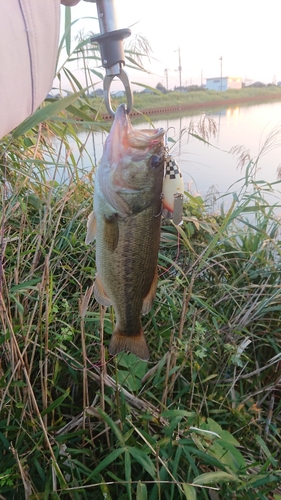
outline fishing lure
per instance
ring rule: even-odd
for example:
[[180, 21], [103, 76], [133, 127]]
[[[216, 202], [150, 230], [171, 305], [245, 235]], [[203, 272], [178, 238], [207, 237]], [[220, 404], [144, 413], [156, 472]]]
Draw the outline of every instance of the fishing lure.
[[171, 218], [175, 225], [180, 225], [182, 222], [183, 202], [184, 196], [184, 186], [183, 177], [179, 167], [176, 161], [170, 153], [167, 145], [165, 151], [164, 176], [162, 194], [163, 192], [163, 208], [162, 213], [165, 218]]

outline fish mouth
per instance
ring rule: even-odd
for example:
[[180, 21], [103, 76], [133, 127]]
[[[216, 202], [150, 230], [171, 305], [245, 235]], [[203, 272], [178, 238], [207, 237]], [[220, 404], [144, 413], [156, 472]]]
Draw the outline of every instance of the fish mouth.
[[106, 141], [104, 154], [105, 153], [108, 160], [112, 165], [118, 163], [119, 159], [127, 155], [139, 161], [144, 160], [150, 150], [160, 144], [163, 140], [164, 134], [164, 128], [150, 129], [133, 129], [125, 104], [121, 104], [117, 109], [111, 129]]
[[[145, 175], [149, 173], [149, 158], [155, 154], [162, 156], [164, 151], [163, 143], [164, 133], [164, 129], [134, 129], [132, 126], [124, 104], [121, 104], [118, 108], [110, 131], [104, 146], [103, 156], [97, 171], [97, 183], [102, 194], [108, 205], [109, 209], [116, 212], [121, 217], [125, 217], [133, 213], [128, 203], [145, 191], [150, 192], [154, 177], [152, 175], [150, 186], [145, 181]], [[159, 182], [163, 182], [162, 178]]]

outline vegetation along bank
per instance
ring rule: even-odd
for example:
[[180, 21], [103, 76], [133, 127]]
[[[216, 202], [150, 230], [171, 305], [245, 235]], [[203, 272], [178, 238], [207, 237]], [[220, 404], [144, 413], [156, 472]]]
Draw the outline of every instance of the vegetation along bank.
[[[95, 243], [85, 245], [88, 216], [92, 210], [95, 163], [91, 150], [92, 131], [110, 129], [110, 124], [97, 120], [91, 100], [80, 96], [81, 84], [75, 94], [46, 103], [7, 137], [0, 139], [0, 465], [0, 499], [11, 500], [145, 500], [281, 500], [280, 452], [281, 448], [281, 240], [281, 221], [269, 192], [280, 192], [281, 181], [270, 183], [256, 179], [261, 155], [280, 142], [280, 130], [276, 129], [266, 140], [257, 158], [244, 157], [244, 182], [231, 186], [232, 204], [226, 209], [221, 204], [219, 213], [211, 214], [208, 200], [187, 192], [183, 224], [178, 228], [163, 219], [158, 260], [159, 280], [153, 309], [142, 319], [151, 356], [149, 362], [137, 360], [132, 354], [122, 353], [113, 358], [107, 353], [115, 322], [112, 308], [101, 309], [93, 296], [93, 282], [96, 274]], [[223, 97], [229, 103], [237, 97], [256, 97], [260, 102], [277, 97], [277, 88], [221, 92], [205, 92], [135, 95], [135, 109], [148, 109], [199, 103], [201, 98], [206, 108]], [[82, 154], [77, 160], [73, 152], [74, 146]], [[96, 100], [98, 111], [102, 100]]]
[[[219, 107], [225, 105], [229, 105], [253, 103], [265, 102], [270, 100], [281, 100], [281, 87], [275, 86], [268, 86], [270, 87], [258, 88], [249, 87], [236, 90], [228, 90], [224, 92], [210, 91], [204, 90], [188, 92], [180, 92], [176, 91], [163, 94], [162, 92], [155, 90], [155, 93], [144, 93], [140, 92], [134, 93], [134, 108], [131, 113], [131, 116], [137, 116], [143, 114], [149, 115], [152, 114], [165, 113], [193, 109], [202, 109], [208, 107]], [[93, 98], [93, 105], [101, 112], [103, 119], [111, 119], [111, 117], [106, 111], [104, 104], [101, 103], [101, 98]], [[124, 96], [117, 98], [112, 98], [113, 108], [124, 101]]]

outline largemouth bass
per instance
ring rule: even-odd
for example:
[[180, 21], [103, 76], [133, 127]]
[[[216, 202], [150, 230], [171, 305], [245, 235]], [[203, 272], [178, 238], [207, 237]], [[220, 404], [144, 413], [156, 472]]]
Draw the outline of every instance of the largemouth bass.
[[141, 322], [141, 315], [149, 312], [155, 297], [157, 285], [157, 263], [160, 235], [161, 213], [161, 198], [164, 170], [164, 129], [133, 130], [124, 104], [117, 109], [113, 124], [104, 146], [103, 156], [96, 172], [94, 196], [94, 212], [89, 216], [86, 243], [90, 243], [96, 237], [96, 262], [97, 274], [94, 286], [94, 296], [99, 303], [105, 306], [113, 305], [116, 317], [116, 325], [109, 346], [109, 352], [113, 355], [124, 350], [130, 351], [143, 360], [150, 358]]

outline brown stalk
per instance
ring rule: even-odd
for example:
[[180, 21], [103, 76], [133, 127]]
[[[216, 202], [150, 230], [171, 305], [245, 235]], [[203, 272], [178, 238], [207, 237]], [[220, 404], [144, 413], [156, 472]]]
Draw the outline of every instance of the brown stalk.
[[[87, 308], [91, 295], [92, 295], [93, 285], [87, 291], [84, 297], [80, 301], [79, 305], [80, 315], [81, 321], [80, 319], [81, 339], [82, 352], [83, 366], [83, 408], [89, 407], [88, 379], [87, 374], [87, 360], [86, 343], [85, 324], [84, 320]], [[86, 415], [84, 411], [83, 416], [83, 429], [85, 429], [85, 425]]]
[[[183, 362], [181, 368], [176, 372], [172, 374], [171, 379], [169, 385], [167, 375], [176, 365], [178, 355], [176, 350], [172, 348], [171, 340], [173, 342], [174, 334], [171, 338], [169, 351], [170, 355], [168, 359], [166, 374], [165, 389], [164, 393], [166, 398], [169, 393], [171, 398], [173, 394], [174, 389], [174, 385], [179, 375], [185, 366], [185, 362]], [[182, 339], [185, 320], [187, 310], [189, 302], [191, 297], [194, 280], [194, 274], [191, 279], [187, 295], [187, 289], [184, 287], [183, 298], [181, 316], [179, 327], [178, 338], [180, 340]], [[166, 399], [165, 404], [166, 406]]]
[[[23, 466], [18, 455], [18, 453], [16, 449], [11, 444], [10, 448], [18, 465], [18, 466], [23, 484], [25, 493], [25, 500], [29, 500], [32, 494], [32, 484], [29, 478], [26, 470]], [[37, 496], [36, 494], [35, 492], [35, 496]]]
[[[47, 383], [48, 379], [48, 359], [49, 327], [49, 307], [50, 303], [49, 290], [50, 283], [49, 282], [49, 258], [47, 255], [45, 262], [44, 271], [42, 281], [42, 295], [45, 294], [45, 302], [46, 306], [45, 313], [45, 322], [44, 345], [44, 360], [41, 360], [42, 366], [40, 371], [41, 377], [42, 401], [43, 406], [43, 410], [46, 410], [48, 405], [48, 387]], [[47, 427], [48, 423], [48, 418], [46, 413], [43, 418], [45, 427]]]
[[[107, 376], [107, 371], [105, 358], [104, 337], [104, 321], [105, 307], [101, 305], [100, 306], [100, 324], [101, 328], [100, 335], [100, 360], [101, 358], [100, 365], [100, 376], [101, 398], [101, 409], [105, 411], [105, 397], [104, 399], [105, 392], [104, 387], [105, 389], [105, 380]], [[107, 444], [110, 449], [110, 442], [108, 429], [106, 433], [107, 443]]]
[[1, 306], [9, 329], [11, 337], [11, 341], [14, 347], [14, 349], [17, 355], [18, 361], [21, 365], [22, 369], [28, 388], [33, 407], [36, 414], [42, 430], [47, 448], [49, 449], [53, 464], [56, 471], [57, 476], [59, 476], [63, 486], [66, 486], [66, 482], [57, 462], [56, 458], [49, 439], [48, 433], [39, 409], [36, 399], [24, 361], [22, 354], [18, 345], [16, 336], [14, 332], [13, 326], [8, 314], [7, 313], [4, 301], [2, 296], [0, 295]]

